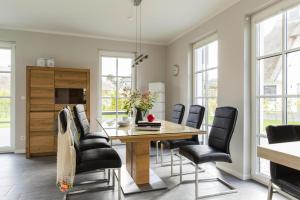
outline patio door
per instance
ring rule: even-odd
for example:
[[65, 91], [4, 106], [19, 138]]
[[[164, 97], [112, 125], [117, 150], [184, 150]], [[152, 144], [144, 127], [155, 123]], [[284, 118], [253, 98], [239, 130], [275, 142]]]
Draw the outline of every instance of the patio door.
[[14, 58], [13, 60], [14, 54], [14, 45], [6, 43], [0, 43], [0, 152], [5, 152], [12, 151], [14, 146], [12, 118], [12, 114], [14, 109], [13, 87], [13, 68]]
[[252, 39], [253, 43], [252, 48], [252, 61], [253, 65], [252, 70], [252, 80], [253, 84], [252, 89], [252, 102], [253, 112], [252, 120], [253, 140], [252, 177], [261, 182], [266, 182], [270, 175], [269, 161], [257, 157], [256, 149], [258, 145], [263, 145], [268, 143], [266, 132], [266, 127], [270, 125], [295, 124], [300, 125], [300, 78], [299, 80], [300, 69], [300, 0], [287, 0], [274, 5], [252, 17]]

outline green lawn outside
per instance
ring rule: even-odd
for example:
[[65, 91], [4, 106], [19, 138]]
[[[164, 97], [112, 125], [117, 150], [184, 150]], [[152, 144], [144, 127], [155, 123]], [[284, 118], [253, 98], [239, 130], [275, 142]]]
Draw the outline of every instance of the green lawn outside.
[[[264, 129], [264, 130], [261, 130], [261, 132], [265, 132], [265, 130], [266, 127], [272, 125], [276, 126], [277, 125], [282, 125], [282, 121], [280, 120], [264, 120], [263, 126], [262, 129]], [[289, 125], [300, 125], [300, 121], [296, 122], [288, 122]]]
[[0, 123], [0, 128], [9, 128], [10, 126], [10, 124], [8, 123]]

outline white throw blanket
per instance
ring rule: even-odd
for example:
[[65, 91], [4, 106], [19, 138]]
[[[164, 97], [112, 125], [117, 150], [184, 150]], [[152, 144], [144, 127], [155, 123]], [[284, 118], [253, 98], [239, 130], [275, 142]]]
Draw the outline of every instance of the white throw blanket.
[[63, 130], [61, 121], [59, 115], [58, 116], [58, 127], [57, 158], [57, 185], [62, 192], [66, 192], [72, 188], [74, 180], [76, 167], [76, 153], [72, 136], [72, 131], [74, 131], [73, 127], [74, 123], [71, 111], [68, 109], [64, 109], [60, 112], [65, 112], [66, 114], [67, 125], [65, 133]]

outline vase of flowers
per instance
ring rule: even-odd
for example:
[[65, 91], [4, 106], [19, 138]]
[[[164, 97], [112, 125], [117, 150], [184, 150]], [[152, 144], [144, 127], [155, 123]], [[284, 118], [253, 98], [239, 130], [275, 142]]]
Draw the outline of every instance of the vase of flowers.
[[122, 94], [124, 98], [123, 107], [129, 115], [133, 115], [135, 118], [135, 122], [137, 125], [138, 121], [142, 121], [145, 116], [153, 107], [153, 105], [157, 97], [156, 93], [152, 93], [149, 91], [142, 93], [138, 90], [132, 90], [129, 88], [124, 88]]

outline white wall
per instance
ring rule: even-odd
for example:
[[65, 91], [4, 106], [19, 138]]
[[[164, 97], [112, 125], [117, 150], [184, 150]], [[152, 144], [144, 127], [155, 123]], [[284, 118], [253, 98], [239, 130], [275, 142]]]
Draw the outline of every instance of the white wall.
[[[166, 106], [167, 119], [169, 119], [173, 103], [182, 103], [188, 106], [191, 102], [190, 96], [191, 90], [191, 74], [192, 44], [217, 31], [219, 42], [219, 71], [218, 94], [218, 106], [233, 106], [239, 109], [239, 115], [230, 148], [233, 160], [233, 164], [218, 164], [219, 167], [241, 178], [245, 179], [250, 177], [250, 169], [251, 164], [250, 147], [251, 142], [250, 137], [250, 98], [249, 93], [250, 77], [249, 62], [245, 61], [244, 56], [249, 58], [249, 35], [245, 34], [245, 30], [249, 30], [248, 23], [245, 19], [247, 15], [251, 14], [268, 5], [272, 1], [264, 0], [241, 0], [241, 1], [225, 11], [206, 22], [196, 29], [180, 38], [167, 47], [166, 86]], [[180, 74], [176, 77], [172, 76], [171, 69], [173, 64], [179, 64], [180, 68]]]
[[[35, 65], [37, 57], [55, 57], [56, 66], [65, 67], [69, 67], [90, 68], [91, 74], [91, 119], [95, 119], [96, 115], [96, 102], [97, 98], [96, 93], [96, 83], [97, 79], [96, 68], [98, 67], [99, 57], [99, 50], [134, 52], [135, 50], [135, 44], [133, 43], [94, 39], [66, 36], [27, 32], [2, 30], [0, 28], [0, 41], [12, 41], [16, 42], [16, 116], [15, 150], [19, 151], [25, 149], [25, 141], [21, 141], [21, 136], [25, 136], [25, 129], [26, 119], [25, 115], [26, 107], [26, 100], [21, 100], [21, 96], [26, 96], [26, 65]], [[166, 46], [151, 45], [144, 45], [143, 49], [145, 53], [149, 54], [149, 59], [145, 60], [142, 66], [138, 70], [138, 75], [139, 79], [138, 88], [144, 90], [148, 88], [148, 82], [159, 81], [165, 82], [165, 68]], [[95, 123], [92, 123], [93, 127], [95, 127]]]

